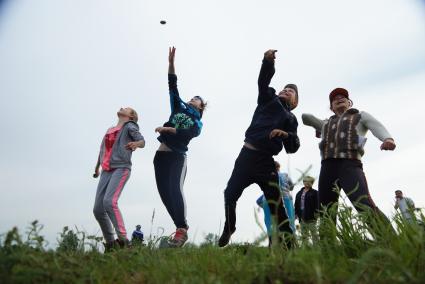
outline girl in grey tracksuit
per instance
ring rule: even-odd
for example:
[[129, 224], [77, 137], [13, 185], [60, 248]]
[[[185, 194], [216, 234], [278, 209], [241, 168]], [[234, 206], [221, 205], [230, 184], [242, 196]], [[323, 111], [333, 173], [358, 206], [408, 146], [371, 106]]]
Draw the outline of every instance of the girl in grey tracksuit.
[[[112, 248], [116, 243], [122, 247], [128, 244], [127, 235], [123, 219], [120, 211], [118, 207], [118, 200], [125, 184], [129, 180], [132, 165], [131, 161], [132, 151], [138, 148], [143, 148], [145, 144], [144, 138], [139, 131], [139, 127], [137, 123], [138, 117], [136, 111], [130, 108], [121, 108], [117, 114], [119, 119], [117, 125], [108, 129], [102, 141], [97, 163], [93, 177], [97, 178], [99, 175], [99, 168], [102, 167], [102, 171], [99, 182], [96, 194], [93, 212], [101, 228], [106, 243], [105, 248]], [[114, 229], [118, 237], [115, 241], [114, 233]]]

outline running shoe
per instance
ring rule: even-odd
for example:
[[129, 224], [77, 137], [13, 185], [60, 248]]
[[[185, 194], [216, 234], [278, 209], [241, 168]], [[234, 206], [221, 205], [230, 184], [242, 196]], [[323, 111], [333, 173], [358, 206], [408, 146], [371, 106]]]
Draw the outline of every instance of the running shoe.
[[223, 247], [227, 245], [229, 243], [231, 236], [234, 232], [236, 230], [231, 231], [231, 230], [224, 228], [223, 232], [218, 242], [219, 247]]
[[168, 243], [170, 247], [176, 247], [174, 248], [181, 247], [182, 247], [188, 239], [187, 230], [186, 228], [177, 228], [175, 234], [174, 232], [174, 236]]

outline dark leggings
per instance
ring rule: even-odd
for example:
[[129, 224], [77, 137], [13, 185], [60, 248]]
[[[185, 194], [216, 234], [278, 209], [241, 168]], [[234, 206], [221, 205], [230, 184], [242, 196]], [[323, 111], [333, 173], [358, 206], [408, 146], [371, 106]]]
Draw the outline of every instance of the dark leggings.
[[[358, 212], [362, 212], [366, 210], [371, 209], [381, 221], [390, 226], [390, 222], [387, 218], [379, 209], [375, 204], [370, 195], [365, 174], [364, 174], [361, 161], [350, 159], [327, 159], [322, 161], [319, 182], [319, 199], [321, 206], [325, 206], [325, 212], [329, 212], [330, 207], [338, 202], [339, 194], [335, 190], [337, 185], [340, 190], [342, 188]], [[332, 214], [333, 221], [336, 222], [336, 215]]]
[[186, 175], [187, 168], [185, 155], [180, 153], [163, 151], [157, 151], [154, 158], [154, 164], [157, 187], [162, 201], [177, 228], [188, 228], [186, 220], [186, 205], [183, 193], [183, 186]]
[[292, 234], [286, 213], [283, 206], [278, 183], [278, 177], [273, 158], [271, 155], [248, 149], [244, 147], [236, 160], [232, 174], [224, 192], [225, 206], [225, 212], [226, 220], [224, 229], [232, 233], [236, 230], [236, 203], [241, 196], [245, 188], [254, 183], [258, 184], [266, 197], [272, 216], [277, 217], [279, 231], [287, 232]]

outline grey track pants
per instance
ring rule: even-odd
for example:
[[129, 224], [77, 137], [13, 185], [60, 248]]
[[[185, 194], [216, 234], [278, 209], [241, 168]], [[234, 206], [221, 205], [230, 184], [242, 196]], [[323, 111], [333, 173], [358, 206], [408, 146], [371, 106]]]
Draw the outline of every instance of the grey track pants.
[[114, 241], [114, 229], [119, 239], [127, 239], [127, 235], [122, 215], [118, 207], [118, 201], [125, 184], [129, 178], [131, 171], [126, 168], [119, 168], [109, 171], [102, 171], [97, 189], [93, 211], [95, 217], [100, 225], [105, 241], [110, 242]]

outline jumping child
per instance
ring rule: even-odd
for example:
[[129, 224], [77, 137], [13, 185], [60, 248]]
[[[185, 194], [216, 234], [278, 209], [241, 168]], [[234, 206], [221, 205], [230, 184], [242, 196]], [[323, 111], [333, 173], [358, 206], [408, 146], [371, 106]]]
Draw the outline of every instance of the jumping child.
[[284, 147], [287, 153], [295, 153], [300, 145], [297, 133], [297, 119], [291, 111], [298, 105], [298, 90], [296, 84], [287, 84], [277, 95], [275, 89], [268, 87], [275, 72], [274, 66], [276, 50], [269, 50], [265, 52], [258, 80], [258, 94], [257, 105], [250, 125], [246, 131], [244, 144], [235, 163], [233, 171], [224, 192], [225, 214], [226, 219], [223, 231], [219, 241], [219, 246], [224, 247], [229, 243], [231, 236], [236, 231], [236, 205], [245, 188], [254, 183], [258, 184], [266, 197], [273, 219], [277, 224], [277, 228], [280, 233], [279, 240], [285, 240], [286, 247], [290, 247], [292, 243], [293, 233], [283, 206], [279, 186], [279, 180], [273, 157], [278, 154]]
[[177, 77], [175, 73], [174, 61], [176, 48], [169, 48], [169, 60], [168, 75], [169, 91], [171, 107], [171, 114], [168, 121], [161, 127], [154, 129], [161, 135], [157, 138], [161, 143], [154, 157], [154, 164], [157, 187], [162, 201], [177, 228], [173, 238], [167, 243], [171, 247], [182, 247], [188, 238], [187, 231], [189, 227], [186, 220], [186, 204], [183, 193], [183, 186], [187, 169], [186, 154], [190, 140], [195, 137], [199, 136], [202, 128], [201, 118], [206, 105], [205, 101], [199, 96], [195, 96], [188, 102], [183, 102], [179, 95], [177, 84]]

